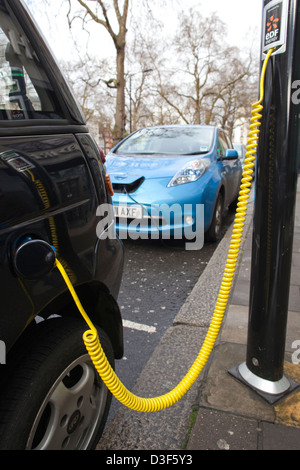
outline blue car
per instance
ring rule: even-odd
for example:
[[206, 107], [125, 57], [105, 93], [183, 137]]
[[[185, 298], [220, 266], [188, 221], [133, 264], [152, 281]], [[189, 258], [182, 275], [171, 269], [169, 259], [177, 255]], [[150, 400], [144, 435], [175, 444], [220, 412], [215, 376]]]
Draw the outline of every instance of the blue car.
[[204, 233], [206, 240], [217, 241], [221, 235], [223, 210], [237, 199], [242, 173], [242, 169], [238, 154], [223, 130], [212, 126], [190, 125], [180, 126], [161, 126], [144, 128], [132, 133], [111, 150], [106, 159], [106, 169], [110, 176], [114, 192], [112, 199], [117, 231], [121, 238], [184, 238], [190, 241], [199, 235], [198, 248], [203, 247]]

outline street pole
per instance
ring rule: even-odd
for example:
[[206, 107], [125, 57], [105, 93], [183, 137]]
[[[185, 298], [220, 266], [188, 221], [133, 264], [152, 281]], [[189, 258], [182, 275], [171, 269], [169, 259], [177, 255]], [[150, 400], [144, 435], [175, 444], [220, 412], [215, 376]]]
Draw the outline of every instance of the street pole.
[[[300, 50], [296, 48], [300, 43], [300, 1], [296, 0], [276, 1], [264, 0], [264, 11], [275, 12], [273, 16], [263, 19], [270, 25], [279, 12], [286, 7], [287, 18], [286, 41], [281, 52], [271, 56], [266, 72], [265, 83], [265, 90], [257, 159], [254, 218], [253, 229], [249, 316], [246, 362], [230, 372], [265, 398], [268, 402], [273, 403], [298, 385], [284, 375], [284, 362], [290, 283], [297, 180], [297, 156], [300, 150], [299, 140], [300, 126], [300, 102], [293, 93], [293, 83], [300, 79]], [[262, 42], [265, 38], [266, 28], [263, 22]], [[280, 28], [284, 26], [278, 22], [275, 26]]]

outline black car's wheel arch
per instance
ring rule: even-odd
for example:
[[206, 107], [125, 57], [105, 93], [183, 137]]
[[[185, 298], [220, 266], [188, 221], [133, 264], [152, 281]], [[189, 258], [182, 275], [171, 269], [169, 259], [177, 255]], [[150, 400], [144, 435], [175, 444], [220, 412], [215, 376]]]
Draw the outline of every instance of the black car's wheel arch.
[[[74, 350], [78, 357], [87, 356], [84, 344], [79, 341], [84, 330], [84, 324], [82, 320], [67, 318], [53, 318], [27, 328], [19, 342], [11, 350], [3, 376], [3, 386], [1, 390], [0, 412], [1, 418], [0, 423], [1, 449], [6, 450], [19, 449], [24, 451], [27, 439], [30, 435], [29, 430], [33, 424], [36, 413], [40, 408], [49, 390], [49, 383], [51, 388], [56, 386], [58, 378], [57, 373], [61, 373], [65, 366], [69, 367], [74, 360], [73, 356]], [[91, 449], [97, 443], [101, 435], [108, 413], [111, 397], [108, 397], [104, 412], [90, 441]], [[100, 338], [110, 363], [114, 368], [114, 363], [112, 347], [105, 333], [98, 329]], [[70, 345], [68, 338], [72, 338], [72, 348], [68, 349]], [[66, 365], [61, 369], [62, 362]], [[82, 381], [82, 385], [89, 382]], [[90, 361], [86, 357], [85, 361]]]
[[[80, 285], [75, 287], [76, 292], [85, 311], [93, 323], [104, 330], [109, 337], [113, 347], [115, 358], [120, 359], [123, 355], [123, 341], [122, 320], [118, 304], [114, 298], [103, 284], [94, 281]], [[46, 319], [53, 315], [57, 315], [63, 317], [68, 317], [81, 318], [81, 315], [76, 305], [69, 292], [67, 290], [55, 299], [43, 310], [38, 315], [43, 318]]]

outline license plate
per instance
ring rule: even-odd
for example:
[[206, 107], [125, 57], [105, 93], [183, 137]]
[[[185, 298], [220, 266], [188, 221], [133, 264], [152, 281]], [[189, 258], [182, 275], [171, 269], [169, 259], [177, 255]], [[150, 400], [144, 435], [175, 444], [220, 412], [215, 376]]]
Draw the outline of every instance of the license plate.
[[127, 206], [117, 205], [112, 207], [114, 207], [114, 213], [116, 217], [121, 218], [123, 218], [142, 219], [142, 207], [138, 206]]

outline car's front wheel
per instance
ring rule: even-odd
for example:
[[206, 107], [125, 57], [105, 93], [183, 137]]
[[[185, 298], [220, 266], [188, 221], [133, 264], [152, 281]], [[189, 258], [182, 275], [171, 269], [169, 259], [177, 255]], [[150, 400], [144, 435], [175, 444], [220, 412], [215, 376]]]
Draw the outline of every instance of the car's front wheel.
[[[85, 450], [95, 448], [103, 431], [110, 405], [111, 395], [107, 388], [98, 375], [87, 353], [82, 338], [82, 334], [87, 328], [86, 324], [80, 321], [69, 319], [54, 319], [43, 322], [35, 327], [35, 334], [30, 338], [31, 344], [24, 346], [24, 354], [18, 364], [13, 366], [5, 390], [0, 398], [0, 449], [5, 450], [75, 450]], [[113, 366], [114, 362], [112, 347], [109, 339], [103, 331], [99, 331], [100, 341], [108, 359]]]
[[221, 193], [219, 193], [218, 196], [215, 206], [212, 221], [210, 227], [206, 233], [205, 236], [206, 240], [211, 242], [215, 242], [219, 240], [221, 236], [222, 232], [223, 222], [223, 212], [224, 206], [223, 201], [223, 197]]

